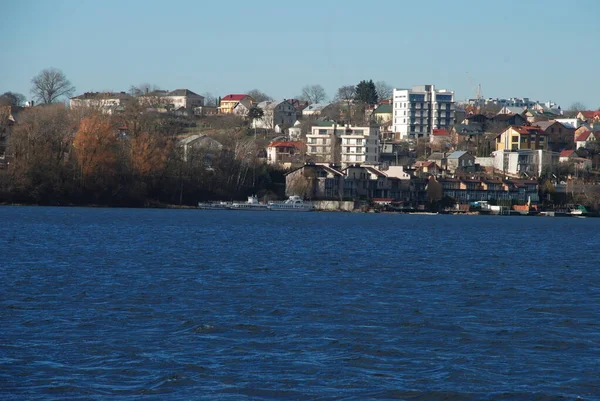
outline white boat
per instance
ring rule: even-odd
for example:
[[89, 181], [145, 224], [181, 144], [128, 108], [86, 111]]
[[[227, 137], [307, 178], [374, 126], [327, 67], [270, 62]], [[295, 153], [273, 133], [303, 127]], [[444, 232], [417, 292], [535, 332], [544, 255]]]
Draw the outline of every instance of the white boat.
[[286, 201], [282, 202], [269, 202], [268, 208], [272, 211], [295, 211], [300, 212], [313, 211], [314, 207], [312, 203], [306, 202], [299, 196], [294, 195], [289, 197]]
[[568, 210], [568, 214], [572, 216], [579, 216], [583, 215], [583, 211], [579, 209], [578, 209], [573, 208]]
[[269, 210], [269, 205], [265, 204], [259, 202], [257, 197], [255, 195], [249, 196], [247, 202], [233, 202], [227, 209], [234, 210], [239, 210], [260, 211], [265, 211]]

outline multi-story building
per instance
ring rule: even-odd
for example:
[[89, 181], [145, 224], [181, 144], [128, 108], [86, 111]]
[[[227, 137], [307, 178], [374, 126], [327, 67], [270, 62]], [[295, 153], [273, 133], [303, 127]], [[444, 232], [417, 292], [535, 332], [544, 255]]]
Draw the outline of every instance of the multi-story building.
[[81, 95], [71, 98], [69, 104], [72, 109], [81, 107], [96, 108], [107, 114], [111, 114], [123, 108], [125, 104], [133, 98], [133, 97], [124, 92], [86, 92]]
[[550, 135], [538, 126], [510, 126], [496, 137], [496, 150], [510, 150], [512, 151], [525, 149], [538, 150], [548, 150], [549, 146], [548, 141]]
[[296, 108], [286, 100], [280, 100], [276, 101], [262, 101], [255, 106], [263, 110], [263, 115], [261, 118], [252, 120], [252, 128], [269, 129], [274, 129], [278, 126], [291, 126], [295, 123], [297, 116]]
[[253, 99], [249, 95], [243, 94], [230, 94], [220, 99], [219, 109], [219, 113], [224, 114], [234, 114], [234, 110], [238, 104], [242, 104], [246, 110], [247, 109], [251, 108], [253, 104]]
[[334, 123], [329, 123], [311, 127], [311, 133], [307, 135], [307, 156], [314, 157], [317, 161], [328, 162], [336, 164], [340, 163], [344, 167], [355, 164], [369, 164], [371, 165], [379, 163], [379, 128], [374, 126], [360, 127], [355, 127], [351, 125], [345, 126], [340, 126]]
[[419, 86], [413, 86], [412, 89], [393, 89], [393, 116], [392, 131], [398, 134], [399, 139], [406, 139], [428, 137], [434, 129], [450, 127], [454, 122], [454, 92], [443, 89], [436, 90], [434, 85], [423, 85]]

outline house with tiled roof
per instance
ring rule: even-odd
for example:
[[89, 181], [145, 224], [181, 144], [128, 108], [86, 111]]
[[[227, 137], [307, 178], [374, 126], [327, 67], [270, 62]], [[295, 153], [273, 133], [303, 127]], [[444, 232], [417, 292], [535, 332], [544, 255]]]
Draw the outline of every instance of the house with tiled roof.
[[454, 173], [458, 169], [464, 169], [473, 168], [475, 165], [475, 156], [465, 151], [456, 151], [451, 153], [446, 157], [447, 163], [447, 168], [450, 172]]
[[577, 118], [580, 120], [591, 122], [596, 122], [600, 121], [600, 111], [581, 111], [577, 114]]
[[[230, 94], [220, 99], [219, 110], [219, 114], [235, 114], [234, 110], [239, 103], [243, 104], [244, 108], [242, 109], [250, 109], [254, 103], [252, 97], [246, 94]], [[238, 110], [242, 110], [241, 108]]]
[[585, 130], [575, 138], [575, 148], [577, 149], [584, 148], [588, 148], [591, 143], [595, 143], [597, 139], [600, 135], [600, 131], [593, 132], [588, 130]]
[[549, 137], [549, 149], [556, 152], [567, 149], [573, 149], [574, 145], [574, 139], [575, 129], [569, 126], [567, 126], [555, 120], [549, 120], [547, 121], [540, 121], [535, 124], [547, 133]]
[[496, 150], [512, 150], [510, 151], [525, 149], [540, 150], [549, 150], [548, 141], [549, 135], [538, 126], [526, 126], [511, 126], [506, 129], [496, 136]]
[[373, 113], [375, 120], [378, 124], [383, 124], [392, 120], [393, 112], [393, 105], [391, 104], [380, 104], [374, 111]]
[[289, 168], [294, 164], [303, 163], [303, 157], [307, 146], [302, 142], [298, 141], [274, 141], [267, 145], [267, 164], [278, 165]]
[[321, 114], [322, 110], [326, 108], [329, 104], [323, 103], [314, 103], [309, 105], [302, 110], [302, 116], [306, 117], [307, 116], [317, 116]]

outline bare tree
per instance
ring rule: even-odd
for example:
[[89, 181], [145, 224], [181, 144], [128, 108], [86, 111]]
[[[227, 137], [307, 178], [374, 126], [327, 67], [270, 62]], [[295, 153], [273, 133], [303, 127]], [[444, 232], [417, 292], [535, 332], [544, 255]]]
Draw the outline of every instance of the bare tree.
[[217, 98], [210, 92], [206, 92], [201, 95], [204, 97], [204, 105], [206, 106], [213, 107], [217, 107]]
[[568, 111], [575, 112], [585, 111], [586, 110], [586, 106], [583, 103], [579, 102], [575, 102], [569, 107]]
[[54, 68], [49, 68], [43, 70], [31, 80], [33, 85], [31, 91], [35, 98], [46, 104], [50, 104], [54, 102], [59, 98], [63, 96], [69, 97], [73, 95], [75, 91], [75, 88], [66, 77], [62, 71]]
[[248, 91], [248, 95], [253, 99], [255, 103], [259, 103], [263, 101], [273, 100], [272, 99], [272, 98], [263, 92], [257, 89], [255, 89]]
[[391, 98], [393, 94], [393, 87], [388, 84], [384, 81], [377, 81], [375, 84], [376, 91], [379, 99], [379, 101], [392, 99]]
[[352, 115], [351, 107], [356, 95], [356, 90], [355, 86], [351, 85], [346, 85], [348, 86], [343, 86], [339, 88], [337, 92], [336, 99], [341, 102], [345, 103], [346, 107], [346, 119], [350, 124], [352, 118], [351, 113]]
[[320, 103], [326, 100], [327, 96], [324, 89], [321, 85], [315, 84], [317, 85], [307, 85], [302, 88], [302, 97], [311, 103]]

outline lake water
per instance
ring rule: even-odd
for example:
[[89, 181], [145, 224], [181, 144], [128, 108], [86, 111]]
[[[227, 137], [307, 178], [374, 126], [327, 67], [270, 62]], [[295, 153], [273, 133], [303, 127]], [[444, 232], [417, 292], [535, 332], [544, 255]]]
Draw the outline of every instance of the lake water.
[[200, 399], [222, 400], [358, 400], [381, 399], [416, 400], [600, 400], [600, 219], [214, 211], [180, 210], [2, 207], [0, 211], [0, 400], [132, 400], [136, 399], [165, 400]]

